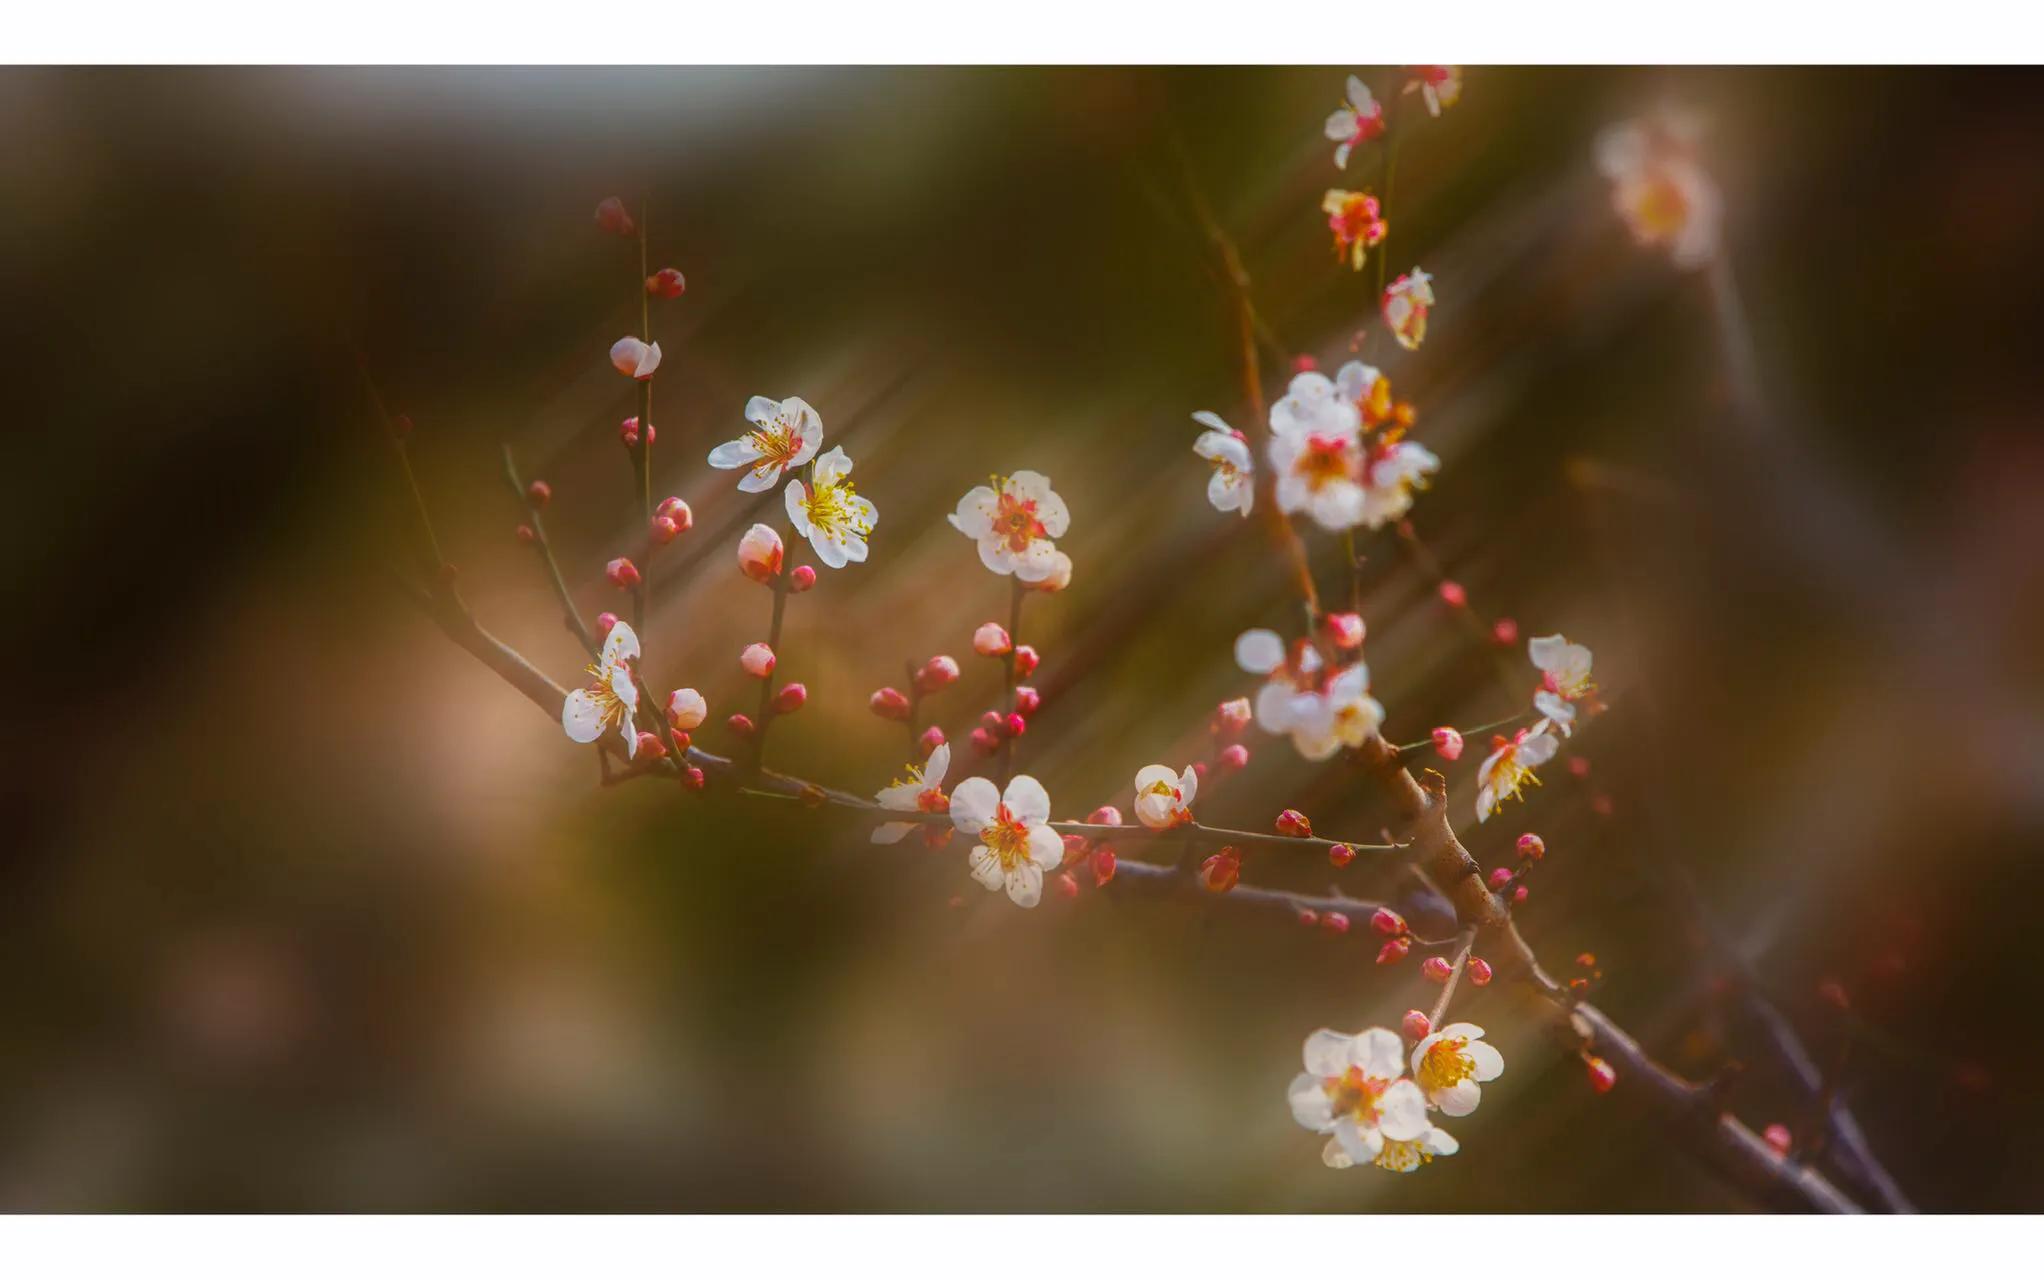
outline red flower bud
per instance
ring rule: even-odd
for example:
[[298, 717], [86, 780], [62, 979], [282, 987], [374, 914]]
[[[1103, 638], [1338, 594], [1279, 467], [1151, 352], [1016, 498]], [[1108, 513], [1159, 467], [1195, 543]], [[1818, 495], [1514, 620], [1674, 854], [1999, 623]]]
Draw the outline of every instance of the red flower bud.
[[973, 749], [982, 757], [990, 757], [999, 750], [999, 740], [985, 728], [975, 728], [972, 733], [970, 741]]
[[786, 714], [797, 711], [805, 704], [807, 695], [805, 685], [799, 682], [784, 684], [775, 694], [770, 705], [776, 713]]
[[1351, 923], [1349, 917], [1344, 913], [1331, 911], [1323, 914], [1320, 920], [1321, 926], [1330, 932], [1339, 935], [1345, 935], [1348, 931]]
[[1519, 856], [1529, 860], [1538, 861], [1544, 857], [1545, 849], [1544, 840], [1535, 833], [1528, 832], [1520, 835], [1517, 839], [1515, 847]]
[[1101, 846], [1091, 853], [1089, 864], [1097, 886], [1104, 885], [1114, 877], [1116, 866], [1116, 853], [1111, 847]]
[[598, 615], [596, 621], [596, 636], [599, 641], [606, 639], [619, 620], [616, 614], [607, 611]]
[[1229, 772], [1238, 771], [1246, 767], [1250, 758], [1249, 750], [1242, 743], [1231, 743], [1220, 752], [1217, 760], [1222, 769]]
[[1123, 817], [1118, 808], [1110, 805], [1103, 805], [1091, 812], [1086, 820], [1088, 824], [1097, 825], [1118, 826], [1123, 825]]
[[1567, 766], [1571, 775], [1579, 779], [1586, 778], [1590, 772], [1590, 760], [1585, 756], [1577, 755], [1570, 758]]
[[1466, 607], [1467, 603], [1466, 591], [1461, 584], [1452, 580], [1443, 580], [1438, 587], [1439, 598], [1450, 607], [1458, 609]]
[[1601, 793], [1592, 797], [1591, 804], [1591, 809], [1597, 816], [1605, 818], [1611, 817], [1614, 811], [1614, 805], [1611, 795]]
[[1013, 655], [1015, 674], [1017, 678], [1026, 678], [1036, 670], [1040, 661], [1037, 651], [1030, 645], [1021, 645], [1014, 648]]
[[1452, 761], [1458, 759], [1464, 748], [1464, 738], [1454, 727], [1442, 726], [1434, 729], [1431, 735], [1437, 754], [1444, 760]]
[[1428, 956], [1421, 964], [1421, 973], [1427, 980], [1439, 983], [1446, 983], [1453, 971], [1450, 962], [1441, 956]]
[[1009, 633], [997, 623], [989, 621], [978, 627], [973, 634], [972, 641], [975, 652], [982, 656], [993, 657], [1006, 655], [1013, 647]]
[[884, 720], [907, 721], [911, 712], [908, 698], [898, 690], [891, 687], [882, 687], [869, 696], [869, 710]]
[[1005, 726], [1005, 716], [997, 710], [989, 709], [983, 713], [980, 719], [980, 727], [990, 734], [997, 735], [1001, 734]]
[[1079, 886], [1075, 878], [1068, 872], [1060, 872], [1054, 879], [1054, 883], [1059, 894], [1067, 900], [1076, 899], [1079, 892]]
[[1204, 887], [1213, 892], [1224, 893], [1233, 888], [1239, 879], [1240, 859], [1238, 852], [1231, 846], [1224, 848], [1204, 861], [1201, 870], [1201, 876]]
[[1025, 716], [1032, 715], [1041, 707], [1041, 693], [1033, 686], [1017, 686], [1015, 690], [1015, 703], [1017, 712]]
[[789, 574], [789, 589], [791, 593], [798, 594], [813, 588], [817, 580], [817, 571], [812, 565], [799, 565]]
[[1762, 1136], [1768, 1145], [1779, 1155], [1785, 1157], [1789, 1155], [1793, 1144], [1793, 1135], [1788, 1127], [1779, 1123], [1767, 1125]]
[[784, 560], [784, 545], [778, 533], [771, 526], [756, 522], [742, 537], [737, 550], [741, 570], [748, 578], [765, 585], [770, 585], [782, 572]]
[[727, 726], [734, 735], [748, 738], [755, 733], [755, 725], [752, 718], [742, 713], [737, 713], [730, 716], [727, 720]]
[[958, 680], [960, 672], [956, 660], [946, 655], [937, 655], [927, 660], [918, 671], [915, 678], [915, 685], [919, 692], [927, 694], [948, 686]]
[[663, 758], [669, 753], [657, 735], [649, 732], [642, 731], [637, 735], [636, 753], [638, 757]]
[[1401, 1027], [1404, 1036], [1409, 1040], [1416, 1042], [1426, 1037], [1432, 1030], [1430, 1019], [1424, 1012], [1415, 1009], [1407, 1011], [1403, 1016]]
[[[640, 441], [639, 421], [636, 416], [624, 420], [620, 425], [619, 433], [620, 441], [628, 448], [637, 448]], [[650, 446], [657, 438], [657, 429], [649, 425], [646, 434], [646, 443]]]
[[1362, 646], [1366, 633], [1365, 623], [1360, 614], [1352, 612], [1326, 614], [1323, 623], [1329, 638], [1336, 648], [1353, 649]]
[[1247, 698], [1237, 698], [1220, 703], [1210, 723], [1210, 730], [1218, 736], [1230, 738], [1237, 736], [1247, 727], [1252, 718], [1252, 708]]
[[606, 578], [618, 589], [630, 589], [639, 585], [642, 580], [640, 573], [629, 558], [620, 557], [612, 560], [606, 565]]
[[1495, 976], [1492, 967], [1486, 960], [1472, 956], [1466, 961], [1466, 972], [1469, 980], [1474, 986], [1487, 986]]
[[1292, 367], [1296, 373], [1312, 372], [1318, 369], [1318, 362], [1316, 357], [1308, 352], [1293, 356]]
[[1354, 859], [1355, 851], [1348, 844], [1338, 843], [1331, 846], [1328, 851], [1329, 862], [1336, 868], [1346, 867]]
[[685, 291], [686, 285], [685, 278], [681, 272], [673, 268], [665, 268], [646, 278], [646, 290], [651, 295], [667, 299], [671, 299], [682, 295]]
[[1594, 1056], [1587, 1056], [1585, 1062], [1590, 1083], [1594, 1091], [1600, 1094], [1607, 1093], [1614, 1087], [1617, 1081], [1617, 1072], [1604, 1059]]
[[1375, 910], [1371, 918], [1371, 927], [1380, 934], [1389, 937], [1401, 937], [1408, 932], [1408, 924], [1399, 913], [1389, 908], [1381, 907]]
[[633, 235], [637, 227], [620, 199], [614, 196], [606, 198], [596, 207], [595, 220], [600, 229], [607, 233], [623, 236]]
[[1090, 852], [1092, 843], [1089, 838], [1081, 834], [1074, 833], [1061, 835], [1064, 852], [1062, 865], [1071, 865], [1082, 859]]
[[703, 770], [698, 767], [691, 766], [687, 768], [682, 777], [683, 784], [691, 790], [702, 791], [706, 784], [706, 778]]
[[1529, 894], [1529, 888], [1522, 884], [1514, 888], [1512, 895], [1514, 904], [1521, 904], [1528, 900]]
[[666, 705], [666, 711], [671, 727], [681, 731], [691, 730], [702, 724], [708, 716], [708, 703], [699, 692], [691, 687], [672, 691]]
[[1311, 908], [1299, 908], [1296, 918], [1301, 925], [1310, 928], [1316, 926], [1319, 922], [1319, 914]]
[[1277, 816], [1275, 823], [1276, 831], [1280, 834], [1296, 837], [1311, 837], [1311, 824], [1307, 817], [1295, 809], [1286, 809]]
[[1397, 937], [1389, 940], [1382, 945], [1375, 961], [1380, 965], [1390, 965], [1398, 963], [1404, 959], [1409, 952], [1412, 943], [1405, 937]]
[[1027, 729], [1026, 719], [1019, 713], [1010, 713], [1005, 717], [1002, 732], [1007, 738], [1015, 738], [1023, 735]]
[[655, 545], [668, 545], [679, 535], [680, 528], [675, 521], [668, 517], [656, 515], [650, 523], [649, 538]]
[[1588, 969], [1596, 969], [1597, 961], [1593, 953], [1585, 952], [1579, 953], [1574, 962], [1579, 966]]
[[918, 748], [922, 758], [927, 758], [937, 747], [945, 744], [947, 740], [946, 736], [940, 727], [932, 725], [925, 729], [918, 741]]
[[655, 514], [672, 520], [680, 531], [684, 532], [693, 527], [693, 514], [689, 504], [677, 496], [669, 496], [661, 501], [655, 508]]
[[1516, 645], [1519, 636], [1518, 625], [1515, 620], [1509, 617], [1496, 619], [1492, 627], [1492, 636], [1495, 643], [1502, 647], [1510, 648]]
[[520, 543], [531, 544], [535, 542], [537, 537], [536, 531], [531, 525], [522, 523], [516, 527], [515, 536]]
[[1488, 881], [1490, 888], [1494, 891], [1502, 890], [1512, 879], [1513, 873], [1509, 867], [1500, 866], [1491, 872]]
[[536, 510], [546, 507], [551, 497], [551, 488], [544, 480], [534, 480], [526, 488], [526, 499], [529, 505]]

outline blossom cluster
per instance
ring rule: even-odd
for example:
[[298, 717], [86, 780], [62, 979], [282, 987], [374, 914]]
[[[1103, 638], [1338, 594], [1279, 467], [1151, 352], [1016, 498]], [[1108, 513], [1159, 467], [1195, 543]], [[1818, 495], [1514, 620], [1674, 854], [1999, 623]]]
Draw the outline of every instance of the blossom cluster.
[[1455, 1139], [1432, 1122], [1431, 1111], [1455, 1118], [1473, 1113], [1481, 1099], [1481, 1086], [1503, 1072], [1503, 1056], [1483, 1039], [1484, 1029], [1469, 1023], [1456, 1023], [1423, 1035], [1408, 1053], [1400, 1033], [1378, 1026], [1353, 1035], [1322, 1028], [1305, 1039], [1302, 1070], [1286, 1090], [1293, 1116], [1303, 1128], [1329, 1137], [1321, 1156], [1329, 1167], [1346, 1168], [1365, 1163], [1404, 1174], [1460, 1149]]
[[1439, 468], [1439, 460], [1429, 449], [1403, 437], [1413, 418], [1408, 406], [1391, 407], [1389, 382], [1376, 367], [1352, 360], [1331, 380], [1315, 370], [1297, 373], [1284, 396], [1271, 406], [1269, 454], [1277, 504], [1285, 514], [1307, 513], [1322, 528], [1338, 532], [1360, 527], [1375, 529], [1404, 516], [1411, 508], [1414, 495]]

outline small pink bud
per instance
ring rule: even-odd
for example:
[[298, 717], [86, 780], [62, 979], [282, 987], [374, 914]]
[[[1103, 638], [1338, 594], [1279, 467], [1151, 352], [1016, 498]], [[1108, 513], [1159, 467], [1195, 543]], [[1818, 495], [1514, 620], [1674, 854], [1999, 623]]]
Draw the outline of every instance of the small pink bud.
[[1596, 815], [1603, 818], [1610, 818], [1614, 811], [1614, 803], [1612, 797], [1608, 794], [1600, 793], [1592, 797], [1591, 808]]
[[606, 198], [596, 207], [595, 220], [600, 229], [607, 233], [630, 237], [635, 231], [635, 224], [619, 198], [614, 196]]
[[1054, 879], [1057, 891], [1062, 897], [1068, 900], [1076, 899], [1079, 892], [1079, 886], [1075, 878], [1068, 872], [1060, 872]]
[[918, 741], [918, 748], [922, 758], [927, 758], [937, 747], [946, 744], [947, 738], [941, 728], [933, 725], [925, 729]]
[[1466, 591], [1460, 583], [1452, 580], [1443, 580], [1438, 587], [1439, 598], [1450, 607], [1458, 609], [1466, 607], [1467, 603]]
[[1350, 919], [1344, 912], [1325, 912], [1321, 917], [1320, 923], [1323, 928], [1336, 935], [1345, 935], [1350, 927]]
[[1238, 771], [1246, 767], [1250, 758], [1249, 750], [1242, 743], [1232, 743], [1219, 753], [1218, 762], [1222, 769], [1229, 772]]
[[984, 757], [990, 757], [999, 750], [999, 740], [985, 728], [975, 728], [971, 735], [971, 744], [976, 753]]
[[1793, 1144], [1793, 1135], [1788, 1127], [1779, 1123], [1767, 1125], [1762, 1136], [1768, 1145], [1779, 1155], [1785, 1157], [1789, 1155]]
[[1297, 920], [1301, 925], [1309, 928], [1314, 927], [1319, 923], [1319, 914], [1311, 908], [1300, 908], [1297, 912]]
[[606, 567], [606, 578], [618, 589], [630, 589], [639, 585], [642, 580], [640, 573], [629, 558], [622, 557], [611, 560]]
[[669, 517], [656, 515], [650, 523], [649, 538], [655, 545], [666, 545], [672, 543], [681, 531], [676, 522]]
[[942, 689], [956, 682], [960, 674], [958, 663], [948, 655], [937, 655], [927, 660], [918, 671], [915, 678], [915, 685], [919, 692], [926, 694]]
[[[640, 442], [639, 420], [636, 416], [625, 420], [620, 424], [619, 435], [620, 441], [628, 448], [637, 448]], [[650, 446], [657, 438], [657, 430], [649, 424], [646, 434], [646, 443]]]
[[1464, 748], [1464, 738], [1454, 727], [1442, 726], [1434, 729], [1431, 735], [1437, 754], [1444, 760], [1453, 761], [1459, 758]]
[[1426, 1037], [1432, 1030], [1431, 1022], [1427, 1014], [1415, 1009], [1406, 1012], [1403, 1016], [1401, 1030], [1407, 1039], [1416, 1042]]
[[1578, 755], [1570, 758], [1567, 766], [1571, 775], [1579, 779], [1585, 778], [1590, 774], [1590, 760], [1585, 756]]
[[1003, 731], [1005, 724], [1005, 716], [997, 710], [989, 709], [983, 713], [980, 719], [980, 727], [992, 734], [998, 735]]
[[774, 695], [771, 704], [774, 711], [781, 714], [788, 714], [797, 711], [805, 704], [807, 695], [805, 685], [799, 682], [792, 682], [782, 686]]
[[769, 584], [782, 573], [784, 546], [778, 533], [768, 525], [756, 522], [742, 537], [738, 547], [738, 558], [741, 569], [747, 577], [763, 584]]
[[1006, 655], [1013, 647], [1008, 632], [996, 622], [986, 622], [976, 629], [972, 638], [973, 648], [980, 656], [993, 657]]
[[666, 705], [666, 713], [670, 724], [674, 729], [682, 731], [691, 730], [701, 725], [707, 718], [708, 710], [706, 699], [694, 688], [680, 688], [671, 693]]
[[1472, 956], [1466, 961], [1466, 972], [1469, 980], [1474, 986], [1487, 986], [1495, 976], [1492, 967], [1486, 960]]
[[869, 698], [869, 709], [876, 715], [887, 720], [906, 721], [911, 713], [908, 698], [898, 690], [891, 687], [884, 687], [875, 691]]
[[1208, 764], [1203, 761], [1196, 761], [1189, 766], [1197, 779], [1201, 781], [1205, 780], [1210, 770]]
[[1329, 638], [1337, 648], [1352, 649], [1360, 647], [1364, 641], [1366, 630], [1364, 621], [1359, 614], [1351, 612], [1327, 614], [1324, 622]]
[[1421, 964], [1421, 973], [1427, 980], [1439, 983], [1446, 983], [1453, 971], [1450, 962], [1441, 956], [1428, 956]]
[[692, 790], [701, 791], [705, 788], [706, 778], [702, 768], [691, 766], [686, 769], [682, 779], [685, 786]]
[[1088, 815], [1087, 823], [1092, 825], [1123, 826], [1123, 817], [1118, 808], [1110, 805], [1104, 805], [1097, 808]]
[[1530, 894], [1529, 888], [1522, 884], [1514, 888], [1512, 896], [1514, 904], [1522, 904], [1529, 898]]
[[1544, 857], [1545, 847], [1543, 839], [1535, 833], [1528, 832], [1520, 835], [1516, 842], [1516, 851], [1521, 858], [1537, 861]]
[[1293, 356], [1292, 367], [1295, 373], [1312, 372], [1318, 370], [1318, 362], [1316, 357], [1308, 352]]
[[1026, 678], [1036, 670], [1040, 661], [1037, 651], [1030, 645], [1020, 645], [1013, 649], [1015, 674], [1017, 678]]
[[814, 567], [809, 565], [799, 565], [789, 574], [789, 589], [791, 593], [798, 594], [813, 588], [817, 580], [817, 573]]
[[1515, 646], [1519, 636], [1518, 625], [1515, 619], [1508, 617], [1501, 617], [1493, 623], [1491, 631], [1494, 642], [1500, 646], [1508, 648]]
[[1210, 724], [1211, 730], [1218, 736], [1229, 738], [1237, 736], [1248, 726], [1252, 717], [1252, 710], [1248, 698], [1236, 698], [1219, 704]]
[[1404, 937], [1397, 937], [1387, 941], [1381, 946], [1375, 962], [1380, 965], [1392, 965], [1401, 962], [1409, 953], [1411, 945], [1410, 940]]
[[1588, 969], [1594, 969], [1598, 966], [1594, 953], [1584, 952], [1578, 954], [1574, 961], [1578, 966]]
[[756, 679], [764, 679], [770, 676], [776, 666], [777, 658], [770, 646], [763, 642], [756, 642], [749, 645], [742, 651], [740, 659], [741, 666], [746, 674]]
[[1015, 690], [1015, 703], [1017, 712], [1023, 716], [1033, 715], [1041, 706], [1041, 696], [1038, 690], [1031, 686], [1017, 686]]
[[1062, 834], [1061, 839], [1064, 849], [1063, 864], [1068, 866], [1086, 857], [1092, 846], [1091, 840], [1083, 834]]
[[536, 532], [531, 525], [522, 523], [516, 527], [515, 536], [520, 543], [529, 544], [536, 542], [537, 536]]
[[755, 725], [751, 717], [742, 713], [738, 713], [730, 716], [727, 720], [727, 726], [732, 733], [740, 737], [751, 737], [755, 731]]
[[1389, 908], [1380, 907], [1373, 912], [1370, 923], [1373, 930], [1382, 935], [1389, 937], [1402, 937], [1408, 932], [1408, 924], [1399, 913]]
[[1112, 848], [1103, 846], [1093, 850], [1089, 860], [1089, 865], [1095, 880], [1096, 886], [1104, 885], [1114, 877], [1116, 866], [1116, 854]]
[[681, 296], [685, 291], [686, 285], [685, 278], [679, 270], [672, 268], [664, 268], [646, 279], [646, 290], [651, 295], [667, 299], [671, 299]]
[[596, 635], [599, 641], [606, 639], [619, 620], [617, 615], [607, 611], [599, 614], [596, 620]]
[[1012, 739], [1022, 736], [1026, 731], [1027, 725], [1025, 717], [1018, 713], [1010, 713], [1005, 717], [1002, 732], [1005, 736]]
[[1509, 867], [1499, 866], [1490, 873], [1488, 880], [1489, 887], [1494, 891], [1500, 891], [1511, 882], [1513, 872]]
[[672, 730], [671, 735], [674, 746], [679, 750], [686, 752], [693, 743], [689, 732], [678, 730]]
[[655, 508], [655, 514], [673, 520], [679, 531], [686, 532], [693, 526], [693, 517], [692, 510], [686, 501], [677, 496], [669, 496], [661, 501]]
[[1346, 867], [1355, 858], [1355, 851], [1348, 845], [1344, 843], [1338, 843], [1331, 846], [1328, 851], [1329, 862], [1336, 868]]
[[1294, 809], [1286, 809], [1277, 816], [1274, 829], [1280, 834], [1295, 837], [1311, 837], [1311, 825], [1309, 819], [1302, 813]]
[[1617, 1073], [1611, 1065], [1600, 1057], [1590, 1056], [1585, 1058], [1585, 1064], [1592, 1089], [1597, 1093], [1602, 1094], [1610, 1092], [1617, 1082]]
[[551, 497], [551, 488], [544, 480], [534, 480], [526, 488], [526, 498], [529, 505], [536, 510], [543, 509], [548, 505]]
[[668, 754], [666, 748], [657, 735], [642, 730], [637, 737], [636, 753], [638, 757], [663, 758]]
[[1226, 847], [1204, 860], [1201, 870], [1201, 877], [1204, 887], [1213, 892], [1224, 893], [1233, 888], [1239, 879], [1240, 857], [1234, 847]]

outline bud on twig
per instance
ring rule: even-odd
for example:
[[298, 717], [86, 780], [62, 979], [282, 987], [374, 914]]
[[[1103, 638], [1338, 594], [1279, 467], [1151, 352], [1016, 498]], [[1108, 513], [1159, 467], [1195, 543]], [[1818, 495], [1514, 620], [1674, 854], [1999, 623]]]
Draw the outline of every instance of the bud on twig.
[[1459, 758], [1464, 748], [1464, 738], [1454, 727], [1442, 726], [1434, 729], [1431, 735], [1437, 754], [1444, 760], [1452, 761]]
[[670, 725], [676, 730], [686, 732], [699, 726], [707, 719], [708, 709], [706, 699], [694, 688], [682, 688], [671, 692], [665, 708]]
[[1416, 1042], [1425, 1038], [1432, 1030], [1431, 1021], [1426, 1013], [1415, 1009], [1406, 1012], [1403, 1016], [1401, 1027], [1403, 1034], [1408, 1040]]
[[1460, 609], [1467, 606], [1467, 598], [1466, 591], [1460, 583], [1452, 580], [1443, 580], [1438, 587], [1439, 598], [1451, 608]]
[[549, 503], [551, 496], [551, 488], [544, 480], [534, 480], [526, 488], [526, 500], [531, 507], [536, 510], [544, 509]]
[[1015, 674], [1017, 678], [1026, 678], [1036, 670], [1040, 661], [1037, 651], [1030, 645], [1021, 645], [1013, 649]]
[[1240, 859], [1238, 851], [1230, 845], [1209, 857], [1203, 862], [1200, 873], [1203, 886], [1211, 892], [1225, 893], [1234, 887], [1239, 879]]
[[775, 694], [771, 704], [774, 711], [781, 714], [788, 714], [799, 710], [806, 702], [806, 686], [799, 682], [792, 682], [782, 686]]
[[984, 657], [997, 657], [1006, 655], [1013, 648], [1009, 633], [997, 623], [989, 621], [978, 627], [973, 634], [972, 641], [975, 652]]
[[1121, 826], [1124, 822], [1122, 814], [1116, 807], [1109, 805], [1102, 805], [1091, 812], [1087, 819], [1087, 824], [1096, 825]]
[[1342, 843], [1337, 843], [1329, 847], [1328, 854], [1330, 863], [1337, 868], [1346, 867], [1354, 858], [1355, 852], [1349, 845]]
[[869, 709], [879, 718], [906, 722], [910, 715], [910, 705], [906, 696], [890, 686], [876, 690], [869, 698]]
[[793, 594], [800, 594], [812, 588], [818, 579], [815, 567], [808, 565], [799, 565], [789, 574], [789, 591]]
[[1305, 815], [1294, 809], [1286, 809], [1277, 816], [1274, 827], [1279, 834], [1295, 837], [1311, 837], [1311, 823]]
[[742, 537], [738, 547], [738, 558], [741, 569], [747, 577], [763, 584], [770, 584], [782, 573], [784, 548], [780, 535], [768, 525], [756, 523]]
[[611, 560], [606, 567], [606, 578], [616, 587], [622, 590], [629, 590], [639, 585], [642, 580], [640, 573], [629, 558], [622, 557]]
[[607, 233], [622, 236], [632, 236], [637, 227], [619, 197], [607, 197], [596, 207], [595, 220], [600, 229]]
[[667, 299], [671, 299], [681, 296], [685, 291], [686, 285], [685, 278], [681, 272], [673, 268], [664, 268], [653, 275], [647, 277], [645, 283], [648, 294]]
[[956, 660], [946, 655], [937, 655], [929, 659], [918, 669], [915, 679], [915, 686], [919, 692], [926, 694], [942, 689], [957, 681], [960, 671]]
[[777, 662], [776, 656], [770, 646], [762, 642], [756, 642], [747, 646], [741, 653], [740, 664], [746, 674], [756, 679], [765, 679], [771, 675]]

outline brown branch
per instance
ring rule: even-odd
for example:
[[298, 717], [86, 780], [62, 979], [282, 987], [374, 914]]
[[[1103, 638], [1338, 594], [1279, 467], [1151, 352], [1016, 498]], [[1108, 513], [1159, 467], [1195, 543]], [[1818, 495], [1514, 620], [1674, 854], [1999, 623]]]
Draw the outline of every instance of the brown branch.
[[526, 522], [534, 532], [533, 547], [548, 575], [562, 610], [563, 623], [587, 652], [594, 656], [600, 655], [600, 647], [575, 605], [550, 544], [540, 510], [530, 503], [525, 485], [516, 466], [509, 443], [502, 445], [503, 473], [515, 499], [526, 513]]

